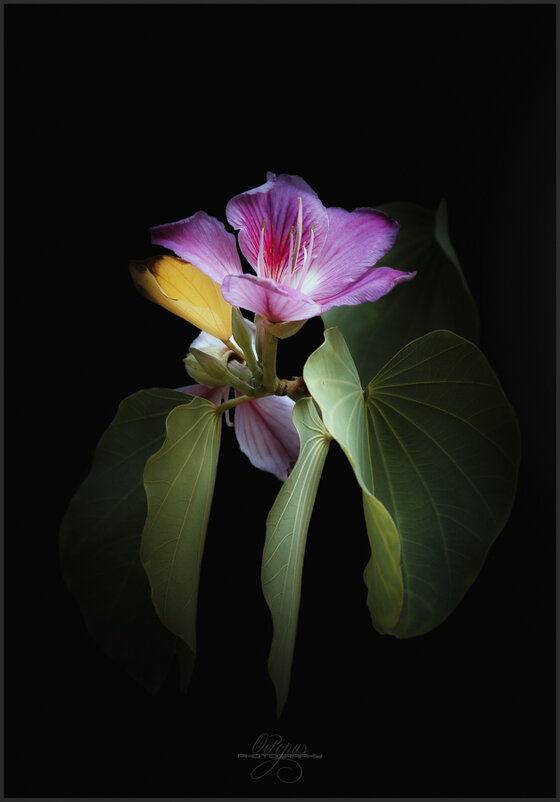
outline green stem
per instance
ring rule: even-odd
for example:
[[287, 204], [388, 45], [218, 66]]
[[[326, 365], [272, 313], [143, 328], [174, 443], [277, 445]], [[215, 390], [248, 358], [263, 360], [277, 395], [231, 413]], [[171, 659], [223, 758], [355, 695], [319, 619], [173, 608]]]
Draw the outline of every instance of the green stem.
[[243, 395], [236, 398], [231, 399], [225, 402], [218, 406], [218, 410], [222, 413], [242, 403], [253, 400], [255, 398], [247, 395]]
[[267, 330], [266, 326], [262, 326], [260, 342], [261, 350], [261, 360], [263, 373], [262, 376], [262, 388], [265, 394], [274, 394], [278, 383], [278, 379], [276, 375], [276, 364], [278, 339]]
[[246, 363], [250, 370], [254, 378], [259, 382], [262, 378], [262, 371], [258, 363], [252, 348], [250, 348], [245, 351], [245, 357]]

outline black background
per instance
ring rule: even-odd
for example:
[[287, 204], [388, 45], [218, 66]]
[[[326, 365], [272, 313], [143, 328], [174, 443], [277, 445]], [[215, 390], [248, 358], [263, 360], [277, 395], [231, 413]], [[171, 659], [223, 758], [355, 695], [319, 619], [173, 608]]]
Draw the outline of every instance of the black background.
[[[554, 64], [555, 10], [553, 6], [255, 5], [233, 6], [6, 6], [6, 536], [6, 795], [11, 796], [554, 796], [554, 425], [555, 197]], [[181, 361], [195, 330], [134, 293], [126, 263], [154, 252], [146, 229], [204, 210], [222, 220], [229, 197], [264, 182], [266, 170], [302, 175], [326, 204], [352, 208], [396, 199], [435, 207], [443, 195], [448, 200], [451, 236], [482, 317], [481, 345], [519, 416], [524, 445], [518, 492], [510, 522], [492, 549], [482, 573], [456, 612], [433, 633], [404, 643], [375, 634], [370, 625], [361, 573], [368, 556], [356, 484], [340, 450], [332, 446], [309, 535], [292, 687], [285, 714], [278, 724], [265, 664], [272, 630], [258, 581], [265, 517], [279, 487], [275, 478], [253, 470], [226, 430], [201, 581], [198, 662], [189, 698], [179, 696], [175, 676], [153, 697], [137, 687], [97, 649], [59, 575], [57, 529], [69, 499], [88, 470], [93, 448], [123, 397], [143, 387], [187, 384]], [[301, 782], [289, 787], [273, 777], [251, 782], [249, 761], [238, 759], [262, 732], [275, 733], [324, 757], [304, 762]], [[315, 319], [280, 349], [285, 376], [299, 372], [308, 353], [321, 342], [322, 323]]]

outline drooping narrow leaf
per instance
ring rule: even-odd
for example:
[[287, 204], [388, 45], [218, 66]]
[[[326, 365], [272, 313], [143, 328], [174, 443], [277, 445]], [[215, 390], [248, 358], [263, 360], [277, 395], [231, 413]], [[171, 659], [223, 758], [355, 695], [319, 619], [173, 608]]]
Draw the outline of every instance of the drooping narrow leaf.
[[90, 472], [72, 499], [61, 525], [60, 540], [61, 567], [66, 584], [78, 602], [90, 633], [104, 651], [147, 689], [156, 689], [162, 684], [172, 661], [175, 638], [158, 620], [151, 601], [149, 584], [140, 560], [140, 542], [147, 509], [142, 477], [146, 460], [162, 445], [165, 435], [165, 420], [171, 410], [192, 400], [192, 396], [166, 389], [141, 390], [121, 402], [115, 419], [103, 435], [97, 447]]
[[[520, 447], [519, 432], [515, 415], [484, 356], [475, 345], [448, 331], [435, 331], [405, 346], [376, 376], [366, 389], [364, 410], [374, 494], [382, 507], [363, 497], [371, 548], [377, 550], [364, 574], [369, 587], [368, 601], [375, 627], [402, 638], [422, 634], [437, 626], [450, 614], [478, 575], [489, 548], [507, 521], [515, 493]], [[326, 426], [337, 414], [338, 392], [321, 382], [321, 370], [324, 359], [334, 350], [341, 358], [332, 365], [343, 365], [350, 357], [341, 334], [336, 330], [325, 331], [326, 342], [309, 359], [304, 370], [307, 386], [322, 410]], [[358, 423], [355, 436], [350, 429], [329, 429], [348, 455], [364, 492], [371, 494], [371, 486], [364, 482], [363, 455], [365, 446], [358, 442], [364, 427]], [[403, 592], [401, 597], [396, 570], [397, 534], [399, 541]], [[347, 380], [348, 370], [339, 368], [340, 376]]]
[[261, 575], [263, 591], [273, 619], [273, 639], [268, 663], [269, 673], [276, 689], [278, 717], [282, 712], [288, 693], [293, 655], [296, 637], [304, 554], [308, 529], [319, 482], [331, 439], [311, 399], [305, 398], [298, 401], [294, 409], [293, 419], [300, 437], [300, 454], [292, 472], [282, 487], [268, 516]]
[[149, 459], [144, 472], [144, 483], [148, 504], [148, 513], [142, 536], [141, 560], [149, 579], [154, 606], [159, 617], [168, 629], [183, 640], [192, 653], [196, 653], [196, 622], [199, 576], [208, 521], [212, 502], [220, 444], [221, 416], [211, 402], [197, 397], [188, 405], [177, 408], [167, 418], [167, 436], [160, 450]]
[[323, 316], [326, 326], [338, 326], [344, 335], [364, 386], [373, 378], [375, 374], [399, 349], [412, 340], [436, 329], [450, 330], [476, 343], [478, 339], [479, 325], [477, 310], [449, 237], [447, 218], [447, 204], [443, 199], [435, 213], [413, 203], [382, 203], [376, 207], [399, 221], [400, 227], [395, 244], [388, 254], [380, 259], [377, 265], [418, 272], [415, 278], [396, 287], [387, 295], [375, 302], [352, 307], [335, 307]]
[[401, 550], [400, 537], [393, 520], [381, 502], [376, 498], [363, 490], [363, 502], [365, 521], [371, 549], [371, 557], [364, 571], [364, 580], [368, 589], [367, 603], [374, 627], [380, 632], [391, 632], [397, 625], [401, 614], [404, 595], [404, 588], [401, 567]]

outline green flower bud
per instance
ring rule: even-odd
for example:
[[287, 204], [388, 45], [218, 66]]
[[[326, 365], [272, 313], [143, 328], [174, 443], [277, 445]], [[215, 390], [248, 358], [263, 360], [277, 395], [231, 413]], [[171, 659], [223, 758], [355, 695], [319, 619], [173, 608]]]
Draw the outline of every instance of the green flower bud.
[[191, 348], [189, 353], [183, 361], [186, 369], [189, 374], [195, 381], [208, 387], [216, 387], [230, 384], [229, 373], [227, 369], [227, 363], [232, 352], [219, 348], [211, 348], [203, 350], [194, 348]]

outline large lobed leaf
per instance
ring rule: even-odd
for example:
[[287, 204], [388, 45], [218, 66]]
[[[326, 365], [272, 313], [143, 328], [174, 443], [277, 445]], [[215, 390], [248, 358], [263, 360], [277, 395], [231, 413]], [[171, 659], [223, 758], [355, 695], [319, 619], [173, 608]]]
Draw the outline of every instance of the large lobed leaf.
[[402, 638], [419, 635], [437, 626], [450, 614], [479, 573], [490, 546], [507, 521], [515, 493], [520, 446], [516, 417], [487, 361], [475, 345], [448, 331], [435, 331], [405, 346], [374, 378], [363, 393], [356, 375], [352, 380], [352, 357], [339, 330], [327, 329], [324, 344], [310, 356], [304, 369], [305, 383], [321, 408], [326, 427], [348, 455], [364, 494], [364, 511], [373, 556], [365, 571], [370, 611], [374, 627]]
[[391, 292], [374, 303], [367, 303], [356, 306], [336, 307], [323, 315], [326, 326], [338, 326], [344, 336], [364, 386], [372, 379], [377, 371], [405, 344], [435, 329], [450, 330], [476, 343], [478, 339], [479, 324], [477, 311], [448, 234], [446, 201], [442, 200], [436, 212], [411, 203], [387, 203], [376, 206], [399, 221], [400, 229], [393, 247], [377, 264], [403, 270], [418, 271], [415, 278], [396, 287]]
[[196, 621], [199, 577], [207, 526], [212, 502], [220, 444], [221, 416], [215, 405], [203, 398], [195, 397], [190, 404], [175, 408], [166, 421], [167, 432], [165, 441], [159, 451], [148, 460], [144, 473], [144, 483], [148, 504], [148, 512], [142, 536], [140, 556], [151, 586], [153, 604], [162, 623], [185, 643], [193, 656], [196, 652]]
[[149, 584], [139, 556], [140, 542], [147, 509], [142, 477], [146, 461], [161, 445], [165, 436], [165, 421], [171, 410], [193, 399], [183, 393], [162, 389], [141, 390], [121, 402], [115, 419], [100, 439], [90, 472], [72, 499], [61, 525], [60, 542], [61, 569], [67, 585], [79, 604], [89, 631], [105, 652], [148, 689], [157, 689], [162, 683], [171, 665], [176, 639], [158, 620], [151, 602]]
[[268, 664], [269, 673], [276, 689], [278, 716], [282, 712], [288, 693], [293, 655], [296, 637], [305, 546], [309, 524], [321, 474], [332, 437], [326, 430], [312, 400], [304, 397], [294, 407], [293, 419], [300, 437], [300, 453], [293, 470], [281, 489], [268, 516], [261, 575], [263, 592], [273, 618], [273, 639]]

